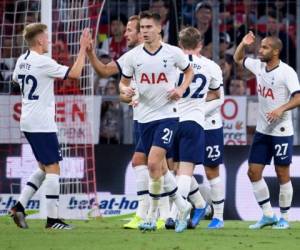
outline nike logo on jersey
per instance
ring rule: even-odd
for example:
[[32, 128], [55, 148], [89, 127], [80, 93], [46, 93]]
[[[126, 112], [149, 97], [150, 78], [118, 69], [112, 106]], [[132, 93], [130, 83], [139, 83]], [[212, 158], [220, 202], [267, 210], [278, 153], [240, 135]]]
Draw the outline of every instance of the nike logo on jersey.
[[212, 158], [211, 161], [215, 161], [220, 158], [218, 157], [216, 158]]
[[283, 157], [280, 157], [281, 160], [283, 160], [289, 157], [287, 156]]
[[143, 64], [137, 64], [137, 67], [139, 67]]

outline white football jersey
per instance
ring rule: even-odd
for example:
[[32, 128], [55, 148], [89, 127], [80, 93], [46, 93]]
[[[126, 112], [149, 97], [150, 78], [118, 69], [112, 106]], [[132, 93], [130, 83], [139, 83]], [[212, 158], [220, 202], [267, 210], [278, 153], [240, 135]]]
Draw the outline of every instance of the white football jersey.
[[44, 55], [41, 55], [34, 51], [29, 50], [18, 58], [13, 75], [13, 81], [19, 83], [22, 94], [22, 109], [20, 123], [21, 131], [32, 132], [57, 132], [57, 127], [55, 121], [55, 108], [54, 85], [54, 78], [66, 78], [69, 70], [69, 67], [58, 64], [56, 61]]
[[139, 122], [144, 123], [167, 118], [174, 118], [178, 117], [177, 106], [177, 102], [168, 100], [167, 96], [169, 91], [175, 88], [177, 80], [177, 70], [178, 68], [183, 71], [189, 67], [189, 62], [180, 48], [163, 43], [161, 43], [161, 47], [154, 53], [150, 53], [144, 48], [144, 44], [139, 45], [127, 53], [123, 70], [123, 76], [129, 78], [134, 77], [139, 96]]
[[[129, 53], [124, 53], [116, 62], [116, 63], [118, 66], [120, 73], [122, 74], [126, 56]], [[133, 107], [133, 120], [134, 120], [138, 121], [139, 120], [138, 116], [139, 112], [139, 105]], [[134, 77], [131, 80], [130, 86], [135, 89], [136, 89], [136, 85]], [[138, 91], [136, 91], [136, 93], [134, 97], [132, 99], [133, 101], [137, 101], [138, 103]]]
[[291, 96], [295, 93], [300, 91], [300, 87], [298, 77], [295, 71], [288, 65], [281, 61], [278, 66], [270, 71], [267, 71], [266, 67], [266, 63], [262, 62], [258, 59], [246, 58], [244, 60], [244, 66], [252, 72], [256, 76], [259, 107], [259, 111], [256, 130], [261, 133], [276, 136], [288, 136], [293, 135], [293, 127], [291, 115], [291, 111], [284, 112], [283, 117], [274, 123], [268, 123], [266, 113], [272, 111], [275, 109], [288, 102]]
[[[207, 130], [219, 129], [220, 128], [223, 126], [223, 121], [220, 108], [221, 108], [221, 106], [224, 102], [224, 91], [223, 84], [221, 84], [220, 91], [220, 99], [213, 100], [205, 103], [205, 122], [204, 129]], [[210, 106], [211, 104], [211, 108]]]
[[[178, 105], [179, 115], [180, 121], [195, 121], [204, 128], [205, 112], [205, 102], [208, 90], [211, 89], [215, 90], [220, 88], [220, 84], [222, 83], [222, 73], [220, 67], [211, 60], [203, 56], [198, 57], [194, 55], [186, 55], [193, 69], [194, 73], [194, 77], [192, 82], [186, 91], [183, 95], [183, 97], [179, 100]], [[184, 74], [180, 73], [178, 84], [179, 85], [183, 82]]]

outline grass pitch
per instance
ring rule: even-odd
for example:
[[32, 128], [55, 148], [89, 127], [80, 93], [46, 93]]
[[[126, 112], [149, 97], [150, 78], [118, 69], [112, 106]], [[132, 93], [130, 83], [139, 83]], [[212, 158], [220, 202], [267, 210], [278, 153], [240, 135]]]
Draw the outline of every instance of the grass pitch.
[[251, 249], [274, 250], [296, 250], [300, 249], [300, 222], [291, 223], [291, 229], [287, 230], [273, 230], [270, 228], [254, 231], [248, 229], [249, 222], [233, 221], [225, 221], [225, 228], [221, 230], [207, 230], [206, 227], [209, 221], [202, 221], [199, 227], [195, 230], [189, 230], [179, 234], [169, 230], [165, 230], [143, 233], [136, 230], [125, 230], [121, 228], [124, 222], [120, 217], [112, 218], [94, 219], [87, 221], [68, 221], [77, 228], [69, 231], [49, 230], [44, 229], [44, 221], [40, 220], [27, 220], [30, 228], [27, 230], [18, 229], [9, 217], [0, 217], [0, 250], [55, 250], [59, 249], [64, 250], [104, 250], [108, 249], [117, 250], [133, 250], [137, 249], [142, 250], [186, 250], [200, 249], [203, 250]]

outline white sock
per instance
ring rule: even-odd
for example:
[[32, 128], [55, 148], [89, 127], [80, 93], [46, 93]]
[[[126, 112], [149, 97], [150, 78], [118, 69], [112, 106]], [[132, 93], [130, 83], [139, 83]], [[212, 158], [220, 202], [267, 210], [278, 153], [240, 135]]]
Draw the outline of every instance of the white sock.
[[164, 197], [160, 197], [159, 204], [159, 218], [163, 220], [165, 220], [169, 218], [170, 216], [170, 207], [169, 196], [162, 196]]
[[18, 201], [21, 203], [24, 208], [26, 207], [28, 202], [39, 188], [44, 180], [46, 173], [39, 168], [38, 168], [30, 177], [26, 185], [23, 189], [20, 196]]
[[183, 197], [183, 198], [187, 199], [188, 195], [190, 191], [191, 183], [191, 178], [192, 180], [191, 176], [185, 175], [179, 175], [177, 181], [178, 191]]
[[58, 218], [58, 208], [59, 190], [60, 188], [59, 183], [59, 175], [55, 174], [46, 174], [46, 177], [44, 182], [45, 190], [46, 201], [47, 215], [50, 218], [54, 218], [54, 219]]
[[149, 185], [149, 174], [148, 167], [145, 165], [139, 165], [134, 168], [136, 175], [137, 194], [138, 196], [138, 206], [136, 211], [136, 215], [140, 217], [144, 220], [146, 218], [149, 207], [149, 189], [148, 191]]
[[270, 201], [270, 196], [268, 187], [263, 177], [262, 179], [256, 182], [252, 182], [253, 190], [255, 197], [258, 203], [262, 209], [264, 215], [270, 217], [274, 216], [274, 214]]
[[224, 201], [225, 195], [224, 190], [222, 186], [222, 182], [220, 177], [219, 176], [215, 178], [210, 180], [209, 181], [211, 189], [211, 195], [214, 212], [213, 218], [216, 218], [220, 220], [223, 220], [224, 205]]
[[206, 204], [206, 202], [203, 197], [199, 190], [199, 185], [197, 181], [193, 175], [191, 178], [191, 180], [190, 189], [188, 197], [191, 202], [195, 207], [196, 208], [204, 208]]
[[188, 202], [179, 194], [175, 178], [168, 170], [164, 176], [164, 185], [165, 191], [169, 193], [170, 195], [170, 199], [173, 200], [177, 207], [179, 211], [184, 211], [186, 208], [188, 204], [187, 204]]
[[164, 178], [162, 177], [156, 180], [150, 177], [149, 180], [149, 189], [150, 203], [150, 207], [148, 212], [147, 219], [149, 221], [155, 221], [156, 219], [158, 209], [159, 199], [160, 201], [160, 196], [162, 192]]
[[291, 206], [293, 195], [293, 187], [291, 181], [287, 182], [287, 183], [280, 185], [279, 202], [281, 217], [285, 219], [286, 220], [288, 220], [288, 212]]

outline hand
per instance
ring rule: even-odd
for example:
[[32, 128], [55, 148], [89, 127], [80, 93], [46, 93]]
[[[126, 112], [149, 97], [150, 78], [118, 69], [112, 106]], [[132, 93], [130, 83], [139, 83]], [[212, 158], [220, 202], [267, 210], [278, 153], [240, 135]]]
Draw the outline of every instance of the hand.
[[270, 123], [272, 123], [282, 118], [284, 111], [284, 109], [283, 111], [280, 107], [270, 112], [266, 113], [267, 121]]
[[128, 104], [131, 105], [133, 108], [137, 107], [139, 103], [138, 100], [133, 100]]
[[86, 49], [87, 55], [90, 56], [95, 53], [94, 48], [94, 40], [91, 40], [90, 44], [89, 45]]
[[130, 97], [130, 98], [134, 96], [135, 95], [135, 91], [134, 88], [130, 87], [123, 87], [122, 86], [121, 91], [126, 97]]
[[248, 46], [254, 43], [255, 39], [255, 37], [252, 31], [249, 31], [248, 34], [245, 35], [242, 41], [244, 45], [247, 45]]
[[88, 49], [91, 44], [91, 40], [92, 41], [90, 32], [89, 28], [85, 28], [82, 33], [81, 37], [80, 38], [80, 47], [86, 49], [87, 47]]
[[183, 93], [184, 92], [180, 89], [182, 88], [177, 88], [173, 89], [169, 91], [168, 92], [168, 98], [169, 100], [173, 100], [177, 101], [178, 100], [182, 97]]

